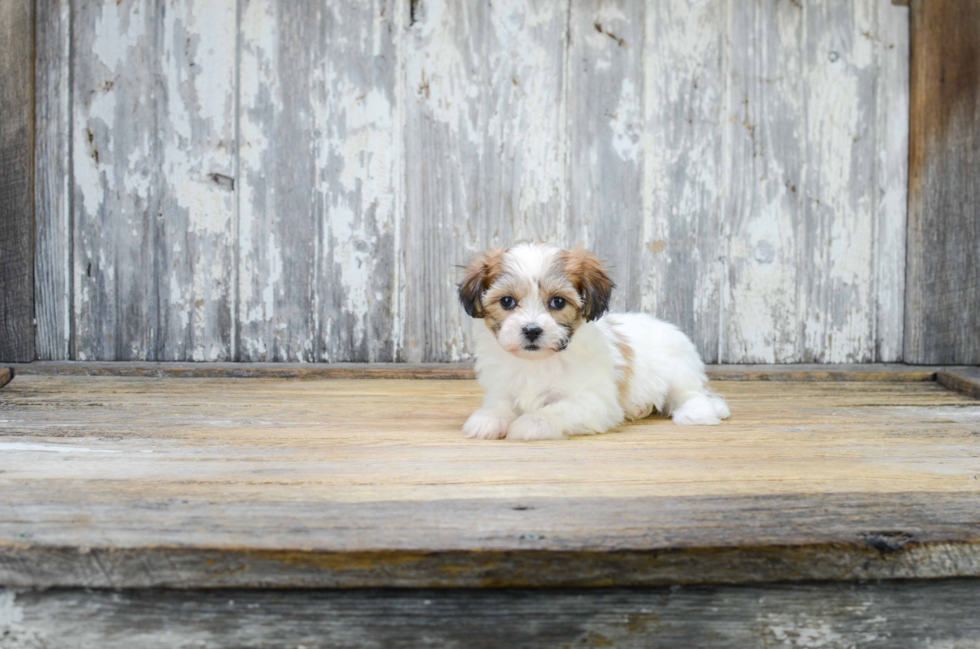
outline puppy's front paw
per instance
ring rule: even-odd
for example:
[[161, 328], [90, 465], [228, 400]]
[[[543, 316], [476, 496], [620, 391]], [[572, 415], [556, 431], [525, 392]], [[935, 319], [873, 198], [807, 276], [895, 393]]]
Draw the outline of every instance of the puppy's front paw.
[[506, 435], [508, 440], [559, 440], [565, 437], [561, 428], [551, 418], [529, 414], [518, 418], [511, 423]]
[[490, 410], [481, 409], [473, 413], [464, 424], [463, 429], [464, 436], [468, 438], [485, 439], [501, 439], [506, 436], [508, 427], [508, 422], [499, 415]]
[[675, 424], [680, 425], [718, 425], [721, 421], [712, 403], [705, 397], [699, 396], [690, 399], [682, 405], [672, 414], [672, 418]]

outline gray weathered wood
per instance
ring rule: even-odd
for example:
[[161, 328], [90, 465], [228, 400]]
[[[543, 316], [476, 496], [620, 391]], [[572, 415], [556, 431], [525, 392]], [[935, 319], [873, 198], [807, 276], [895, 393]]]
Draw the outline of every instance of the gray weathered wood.
[[805, 35], [802, 68], [806, 97], [804, 125], [801, 135], [805, 142], [806, 166], [801, 169], [804, 192], [798, 264], [802, 327], [801, 353], [803, 362], [866, 362], [874, 359], [876, 315], [874, 241], [877, 201], [875, 166], [877, 156], [875, 91], [874, 80], [877, 75], [874, 39], [880, 38], [876, 21], [878, 0], [827, 0], [805, 6]]
[[153, 271], [158, 295], [158, 318], [155, 348], [145, 355], [151, 359], [210, 361], [230, 359], [232, 352], [235, 280], [234, 267], [236, 202], [235, 198], [236, 78], [236, 0], [184, 0], [155, 5], [157, 84], [153, 91], [155, 142], [152, 191], [159, 202], [154, 218], [155, 254]]
[[126, 0], [121, 3], [72, 3], [72, 156], [73, 280], [75, 357], [81, 360], [156, 358], [160, 326], [160, 278], [166, 273], [156, 263], [162, 214], [158, 189], [159, 171], [155, 157], [158, 139], [155, 127], [158, 68], [156, 3], [152, 0]]
[[912, 2], [910, 152], [905, 329], [905, 360], [915, 363], [980, 364], [980, 174], [980, 4], [950, 0], [916, 0]]
[[395, 273], [399, 253], [396, 246], [401, 220], [400, 175], [402, 171], [398, 39], [401, 33], [402, 4], [384, 0], [369, 3], [334, 1], [317, 4], [287, 4], [257, 0], [243, 4], [241, 23], [241, 188], [238, 332], [237, 360], [372, 361], [393, 360], [397, 319]]
[[282, 3], [269, 0], [249, 0], [242, 3], [240, 22], [240, 52], [239, 231], [237, 360], [280, 361], [314, 360], [316, 343], [316, 291], [318, 220], [314, 207], [317, 178], [314, 142], [313, 78], [322, 47], [318, 13], [312, 3]]
[[714, 586], [645, 589], [505, 590], [483, 591], [458, 590], [252, 591], [96, 590], [0, 591], [0, 646], [21, 649], [128, 649], [135, 645], [148, 649], [189, 646], [213, 649], [282, 646], [322, 649], [374, 647], [385, 648], [607, 647], [676, 649], [682, 647], [799, 649], [803, 647], [897, 649], [929, 647], [973, 648], [980, 633], [980, 606], [975, 579], [842, 584], [814, 583], [796, 585]]
[[11, 587], [170, 588], [551, 587], [639, 586], [784, 581], [980, 577], [980, 537], [974, 520], [980, 498], [975, 494], [829, 494], [812, 496], [636, 498], [532, 498], [367, 502], [197, 502], [163, 497], [146, 499], [135, 505], [115, 505], [91, 488], [80, 519], [78, 503], [60, 503], [57, 489], [41, 480], [33, 493], [9, 487], [0, 530], [0, 583]]
[[320, 8], [318, 40], [322, 47], [314, 74], [314, 147], [316, 154], [316, 187], [314, 211], [318, 222], [318, 255], [316, 271], [316, 342], [315, 361], [389, 361], [395, 358], [400, 333], [401, 293], [396, 288], [396, 267], [400, 262], [404, 204], [402, 187], [404, 171], [401, 81], [400, 41], [408, 8], [401, 0], [332, 0]]
[[29, 361], [35, 359], [34, 308], [34, 211], [33, 207], [34, 83], [34, 3], [29, 0], [10, 0], [0, 4], [0, 151], [0, 275], [0, 361]]
[[[700, 3], [681, 1], [647, 3], [644, 51], [643, 105], [645, 113], [642, 147], [643, 165], [641, 277], [632, 280], [640, 286], [642, 309], [679, 325], [693, 340], [707, 362], [719, 362], [719, 329], [723, 315], [724, 254], [722, 232], [724, 184], [724, 109], [727, 105], [725, 60], [726, 2], [714, 0]], [[631, 238], [629, 232], [619, 238]]]
[[582, 1], [571, 2], [567, 77], [568, 83], [569, 210], [566, 237], [570, 244], [583, 243], [608, 263], [617, 286], [610, 304], [614, 310], [637, 309], [641, 306], [643, 290], [643, 259], [646, 254], [643, 233], [644, 106], [645, 3], [637, 0]]
[[[835, 0], [804, 7], [802, 3], [506, 1], [489, 4], [325, 0], [320, 3], [123, 1], [73, 4], [43, 6], [39, 148], [38, 340], [45, 358], [280, 361], [457, 361], [471, 359], [470, 321], [455, 303], [456, 269], [483, 248], [537, 238], [568, 246], [584, 241], [609, 261], [618, 286], [613, 306], [647, 310], [680, 324], [710, 362], [900, 361], [903, 330], [905, 123], [908, 9], [869, 0]], [[69, 154], [70, 196], [58, 170]], [[71, 40], [71, 66], [62, 52]]]
[[127, 0], [120, 3], [79, 3], [74, 6], [72, 48], [74, 274], [76, 358], [217, 360], [229, 358], [232, 326], [234, 178], [234, 1], [166, 5], [150, 1]]
[[517, 240], [547, 240], [561, 244], [566, 195], [565, 126], [563, 122], [565, 49], [568, 20], [566, 4], [545, 0], [484, 3], [442, 3], [421, 1], [414, 4], [405, 38], [405, 176], [404, 271], [398, 287], [404, 318], [398, 360], [457, 361], [471, 357], [471, 321], [458, 305], [455, 285], [459, 278], [456, 266], [468, 263], [476, 253], [488, 247], [507, 247]]
[[799, 2], [729, 2], [730, 44], [727, 49], [729, 80], [725, 119], [728, 152], [724, 185], [726, 194], [723, 227], [727, 261], [720, 362], [800, 362], [799, 262], [803, 214], [805, 147], [805, 81], [801, 77], [805, 39], [804, 10]]
[[67, 359], [71, 357], [72, 277], [72, 262], [71, 161], [70, 150], [72, 133], [70, 77], [70, 0], [52, 0], [37, 3], [36, 31], [35, 146], [35, 259], [36, 335], [37, 357], [43, 359]]
[[[64, 375], [113, 376], [181, 377], [353, 378], [473, 379], [473, 365], [465, 363], [258, 363], [232, 362], [217, 363], [157, 362], [129, 362], [39, 361], [28, 364], [12, 364], [16, 371], [25, 375], [59, 376]], [[937, 372], [954, 373], [965, 369], [952, 367], [910, 366], [895, 364], [787, 364], [771, 365], [757, 364], [745, 365], [728, 364], [724, 365], [708, 365], [706, 369], [709, 379], [731, 381], [878, 381], [897, 382], [937, 380]]]
[[909, 10], [884, 2], [877, 2], [878, 20], [877, 36], [874, 40], [878, 65], [876, 105], [877, 113], [877, 210], [878, 220], [874, 243], [876, 247], [877, 267], [874, 280], [877, 286], [875, 353], [876, 362], [893, 362], [902, 360], [904, 339], [905, 279], [908, 182], [909, 91]]

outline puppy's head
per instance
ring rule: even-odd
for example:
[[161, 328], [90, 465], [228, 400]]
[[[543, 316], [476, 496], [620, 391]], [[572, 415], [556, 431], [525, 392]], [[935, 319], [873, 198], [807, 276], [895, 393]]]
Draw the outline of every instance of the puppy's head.
[[539, 243], [518, 245], [508, 250], [491, 250], [480, 254], [466, 270], [465, 276], [459, 287], [459, 300], [470, 317], [482, 319], [504, 349], [518, 357], [534, 359], [546, 358], [565, 349], [581, 323], [598, 319], [605, 312], [614, 286], [601, 262], [595, 255], [581, 247], [567, 251]]

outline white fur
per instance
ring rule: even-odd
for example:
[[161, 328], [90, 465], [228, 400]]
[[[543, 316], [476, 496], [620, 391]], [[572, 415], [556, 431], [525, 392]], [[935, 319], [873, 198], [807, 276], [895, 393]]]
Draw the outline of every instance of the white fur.
[[[486, 391], [482, 408], [473, 413], [462, 428], [465, 436], [470, 438], [536, 440], [606, 432], [626, 420], [646, 417], [654, 410], [671, 417], [676, 424], [716, 425], [729, 416], [729, 409], [723, 398], [708, 389], [703, 364], [692, 342], [676, 327], [645, 314], [626, 313], [609, 315], [578, 327], [564, 351], [544, 349], [532, 355], [505, 348], [481, 320], [474, 321], [477, 354], [476, 371], [480, 384]], [[620, 403], [617, 381], [625, 372], [626, 361], [616, 343], [617, 335], [633, 349], [633, 371], [625, 412]], [[550, 332], [550, 327], [537, 315], [533, 316]], [[529, 264], [526, 272], [533, 273], [534, 264]]]

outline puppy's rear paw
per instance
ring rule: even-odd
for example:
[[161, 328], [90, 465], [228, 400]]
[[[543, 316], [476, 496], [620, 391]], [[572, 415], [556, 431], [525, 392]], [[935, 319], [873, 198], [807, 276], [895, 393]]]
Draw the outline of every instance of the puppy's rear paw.
[[501, 439], [506, 436], [508, 427], [508, 422], [503, 418], [492, 411], [480, 409], [473, 413], [464, 424], [463, 429], [464, 436], [468, 438], [485, 439]]
[[696, 396], [683, 403], [672, 415], [673, 422], [678, 425], [718, 425], [721, 421], [712, 402], [708, 398], [701, 396]]
[[530, 414], [521, 416], [511, 423], [507, 433], [507, 440], [556, 440], [565, 438], [562, 430], [554, 421], [547, 417]]

